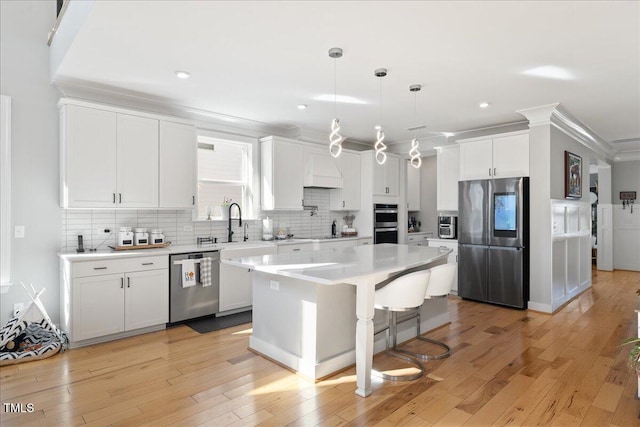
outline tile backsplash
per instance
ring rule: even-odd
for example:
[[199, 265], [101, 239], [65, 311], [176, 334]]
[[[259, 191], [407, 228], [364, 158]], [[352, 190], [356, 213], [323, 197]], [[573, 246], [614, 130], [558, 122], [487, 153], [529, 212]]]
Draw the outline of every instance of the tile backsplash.
[[[61, 248], [63, 252], [74, 251], [77, 247], [77, 235], [83, 235], [85, 249], [95, 248], [104, 249], [108, 246], [116, 246], [119, 227], [145, 227], [149, 232], [153, 229], [162, 229], [166, 240], [175, 245], [195, 244], [197, 237], [206, 236], [217, 237], [220, 242], [227, 242], [227, 222], [219, 220], [193, 222], [191, 210], [131, 210], [75, 209], [62, 211], [62, 231]], [[269, 217], [273, 219], [274, 233], [281, 227], [289, 228], [289, 232], [298, 237], [320, 237], [330, 235], [332, 221], [336, 219], [339, 226], [343, 223], [343, 217], [348, 213], [341, 211], [330, 211], [330, 194], [328, 189], [312, 188], [304, 188], [304, 202], [306, 206], [317, 206], [317, 210], [289, 211], [261, 211], [261, 218]], [[262, 222], [258, 220], [247, 220], [249, 240], [260, 240], [262, 236]], [[233, 224], [235, 241], [242, 241], [243, 231], [234, 219]], [[98, 230], [110, 229], [111, 233], [104, 234]], [[358, 211], [350, 213], [357, 215]]]

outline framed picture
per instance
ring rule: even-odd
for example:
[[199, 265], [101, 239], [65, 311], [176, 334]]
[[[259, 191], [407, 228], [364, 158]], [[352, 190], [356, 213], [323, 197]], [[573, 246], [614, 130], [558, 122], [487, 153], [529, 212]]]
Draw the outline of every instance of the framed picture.
[[565, 198], [578, 199], [582, 197], [582, 157], [567, 151], [565, 151]]

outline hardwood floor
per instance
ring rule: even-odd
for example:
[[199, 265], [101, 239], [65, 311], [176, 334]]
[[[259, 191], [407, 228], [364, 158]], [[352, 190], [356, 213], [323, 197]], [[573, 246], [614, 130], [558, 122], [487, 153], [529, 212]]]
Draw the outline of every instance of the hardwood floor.
[[[123, 340], [69, 351], [49, 359], [0, 368], [1, 426], [90, 425], [138, 426], [143, 425], [217, 426], [283, 425], [362, 426], [379, 425], [434, 426], [536, 425], [639, 426], [640, 401], [635, 399], [637, 380], [627, 362], [628, 347], [619, 347], [620, 342], [637, 334], [635, 290], [640, 288], [640, 272], [617, 271], [612, 273], [593, 270], [593, 287], [553, 315], [508, 309], [449, 298], [451, 323], [427, 335], [448, 342], [454, 352], [450, 358], [426, 363], [428, 375], [411, 383], [374, 380], [374, 393], [366, 400], [355, 395], [355, 372], [353, 368], [314, 384], [246, 350], [250, 331], [247, 325], [201, 335], [185, 326]], [[379, 355], [374, 361], [375, 368], [402, 368], [399, 362]], [[8, 413], [5, 403], [22, 404], [24, 413]], [[425, 343], [413, 341], [407, 345], [422, 347]], [[27, 413], [29, 403], [33, 405], [33, 412]]]

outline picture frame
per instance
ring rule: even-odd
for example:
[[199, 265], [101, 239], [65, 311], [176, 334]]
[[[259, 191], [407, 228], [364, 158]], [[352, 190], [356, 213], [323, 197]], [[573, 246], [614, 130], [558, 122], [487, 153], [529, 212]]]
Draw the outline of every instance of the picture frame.
[[583, 177], [582, 172], [582, 157], [568, 151], [565, 151], [565, 198], [572, 199], [580, 199], [582, 196], [582, 181]]

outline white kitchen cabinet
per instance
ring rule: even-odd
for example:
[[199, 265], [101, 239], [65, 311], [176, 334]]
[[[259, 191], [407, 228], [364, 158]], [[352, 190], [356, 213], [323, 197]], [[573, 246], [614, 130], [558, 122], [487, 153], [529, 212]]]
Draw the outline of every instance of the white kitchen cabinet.
[[371, 237], [366, 237], [364, 238], [359, 238], [357, 242], [357, 245], [360, 246], [369, 245], [373, 245], [373, 238]]
[[421, 196], [420, 198], [421, 186], [421, 169], [413, 167], [410, 162], [406, 162], [407, 174], [407, 211], [420, 211]]
[[125, 114], [117, 114], [117, 207], [153, 208], [158, 206], [158, 120], [149, 118]]
[[[458, 263], [458, 244], [457, 240], [445, 239], [434, 239], [428, 238], [428, 246], [433, 247], [441, 247], [453, 250], [449, 255], [447, 261], [449, 263]], [[454, 281], [452, 287], [451, 294], [458, 295], [458, 273], [456, 270]]]
[[400, 159], [396, 156], [387, 153], [387, 159], [385, 163], [380, 166], [375, 160], [375, 156], [370, 156], [373, 162], [373, 195], [394, 196], [398, 196], [399, 192], [399, 171]]
[[[234, 313], [245, 310], [250, 310], [253, 302], [252, 293], [252, 282], [251, 271], [248, 269], [221, 263], [219, 273], [220, 281], [219, 310], [224, 316], [224, 312], [233, 310]], [[228, 259], [240, 257], [265, 255], [277, 253], [277, 247], [273, 245], [253, 248], [223, 249], [220, 255], [221, 259]]]
[[190, 208], [194, 206], [197, 183], [196, 152], [196, 133], [193, 124], [168, 122], [161, 116], [79, 101], [63, 99], [60, 103], [60, 203], [62, 208]]
[[91, 207], [116, 207], [116, 169], [117, 157], [116, 140], [117, 118], [116, 113], [99, 109], [82, 107], [74, 105], [64, 105], [60, 111], [60, 202], [62, 207], [76, 208]]
[[460, 149], [458, 145], [454, 145], [437, 148], [437, 169], [436, 173], [437, 179], [437, 211], [441, 212], [446, 211], [458, 211], [458, 186], [460, 162]]
[[361, 161], [360, 154], [343, 151], [339, 157], [335, 160], [343, 179], [343, 188], [330, 190], [330, 209], [338, 211], [343, 210], [360, 210], [361, 206]]
[[63, 258], [61, 264], [62, 289], [61, 294], [61, 327], [69, 336], [72, 346], [85, 345], [164, 328], [168, 318], [168, 256], [143, 256], [112, 260], [75, 261]]
[[512, 177], [529, 176], [529, 137], [528, 132], [517, 132], [508, 134], [497, 135], [458, 141], [460, 145], [460, 180], [486, 179]]
[[313, 243], [310, 241], [305, 242], [290, 244], [281, 244], [277, 245], [277, 254], [298, 252], [313, 251]]
[[407, 245], [424, 246], [429, 246], [429, 239], [432, 238], [432, 233], [408, 233], [407, 238]]
[[262, 210], [303, 210], [303, 180], [304, 176], [303, 149], [302, 145], [272, 137], [267, 137], [260, 140], [261, 144], [261, 171], [262, 175], [261, 186], [261, 196]]
[[347, 240], [320, 240], [317, 246], [317, 250], [329, 250], [336, 249], [353, 247], [357, 246], [357, 239], [349, 239]]
[[159, 139], [159, 207], [168, 208], [193, 208], [196, 202], [197, 186], [197, 139], [195, 127], [191, 125], [165, 121], [161, 121]]

